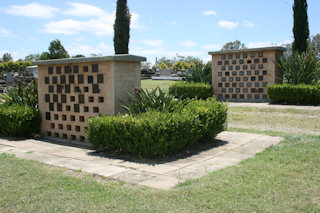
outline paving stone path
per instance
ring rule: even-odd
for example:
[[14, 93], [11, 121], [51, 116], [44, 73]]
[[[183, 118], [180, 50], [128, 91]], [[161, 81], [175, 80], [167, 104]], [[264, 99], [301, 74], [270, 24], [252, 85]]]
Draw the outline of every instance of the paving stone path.
[[15, 154], [16, 157], [26, 159], [39, 161], [48, 164], [60, 167], [64, 167], [75, 170], [81, 170], [85, 172], [96, 174], [131, 183], [163, 189], [168, 189], [185, 180], [200, 177], [209, 172], [215, 171], [222, 168], [235, 165], [244, 160], [252, 157], [257, 153], [262, 151], [269, 146], [278, 144], [284, 138], [256, 134], [229, 132], [226, 131], [219, 134], [216, 138], [216, 147], [202, 151], [200, 153], [183, 158], [160, 163], [148, 162], [137, 162], [109, 157], [98, 156], [93, 149], [81, 147], [65, 145], [44, 140], [36, 140], [32, 139], [24, 140], [16, 140], [4, 138], [0, 138], [0, 153], [8, 153]]

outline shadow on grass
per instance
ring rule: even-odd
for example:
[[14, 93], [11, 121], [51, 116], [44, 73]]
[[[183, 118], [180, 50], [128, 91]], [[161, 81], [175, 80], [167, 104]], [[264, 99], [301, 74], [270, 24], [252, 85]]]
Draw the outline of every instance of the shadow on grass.
[[178, 152], [172, 153], [162, 157], [147, 158], [147, 157], [143, 158], [139, 158], [136, 156], [129, 153], [118, 152], [110, 150], [96, 151], [89, 153], [89, 155], [100, 157], [115, 159], [118, 159], [131, 162], [147, 164], [152, 165], [159, 164], [163, 164], [175, 161], [184, 159], [200, 154], [200, 153], [205, 151], [223, 146], [229, 143], [227, 141], [215, 139], [214, 142], [211, 141], [199, 143], [198, 145], [191, 147], [189, 147]]

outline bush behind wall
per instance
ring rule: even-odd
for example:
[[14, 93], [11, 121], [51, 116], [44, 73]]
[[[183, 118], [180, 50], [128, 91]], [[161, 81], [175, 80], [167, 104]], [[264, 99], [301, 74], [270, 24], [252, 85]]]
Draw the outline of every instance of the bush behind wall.
[[203, 83], [187, 83], [181, 82], [169, 86], [169, 94], [173, 95], [175, 98], [188, 99], [196, 98], [199, 99], [206, 99], [210, 97], [213, 97], [213, 89], [211, 85]]
[[31, 136], [40, 132], [41, 118], [40, 111], [36, 108], [27, 106], [23, 106], [15, 104], [14, 105], [0, 104], [0, 134], [8, 136], [22, 136], [26, 137]]
[[298, 104], [312, 104], [316, 105], [320, 104], [320, 85], [307, 85], [301, 84], [297, 85], [287, 84], [277, 84], [273, 85], [268, 85], [267, 90], [268, 94], [268, 98], [272, 101], [277, 103]]

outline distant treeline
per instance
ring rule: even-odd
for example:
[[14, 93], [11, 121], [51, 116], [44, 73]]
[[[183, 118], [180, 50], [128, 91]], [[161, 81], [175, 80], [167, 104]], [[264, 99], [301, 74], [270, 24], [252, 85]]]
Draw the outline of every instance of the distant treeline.
[[12, 72], [25, 71], [27, 67], [32, 65], [32, 62], [30, 61], [19, 61], [15, 62], [13, 61], [10, 61], [6, 62], [0, 62], [0, 72]]

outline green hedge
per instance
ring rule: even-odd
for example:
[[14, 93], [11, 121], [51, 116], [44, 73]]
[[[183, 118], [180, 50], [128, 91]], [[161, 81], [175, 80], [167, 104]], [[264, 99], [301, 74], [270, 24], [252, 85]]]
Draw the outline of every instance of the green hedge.
[[320, 104], [320, 85], [307, 85], [299, 84], [301, 85], [283, 84], [276, 84], [274, 85], [268, 85], [267, 90], [269, 99], [274, 102], [280, 103], [295, 104], [316, 104], [314, 105]]
[[167, 154], [176, 152], [185, 148], [199, 143], [203, 141], [211, 140], [219, 133], [224, 130], [225, 123], [227, 118], [227, 105], [223, 103], [218, 102], [213, 98], [205, 100], [193, 100], [186, 103], [178, 104], [173, 113], [166, 112], [152, 111], [135, 115], [102, 116], [92, 118], [88, 120], [88, 128], [87, 135], [89, 140], [95, 148], [107, 147], [108, 149], [131, 153], [140, 156], [145, 156], [149, 157], [156, 156], [163, 156]]
[[37, 133], [39, 133], [40, 129], [41, 121], [41, 117], [40, 113], [38, 109], [26, 106], [16, 105], [12, 105], [2, 104], [0, 107], [0, 134], [8, 136], [31, 136]]
[[169, 94], [170, 94], [177, 98], [187, 99], [190, 98], [190, 99], [195, 98], [202, 99], [206, 99], [213, 96], [213, 89], [211, 85], [203, 83], [188, 83], [181, 82], [169, 86]]

